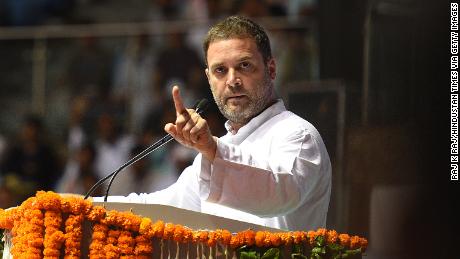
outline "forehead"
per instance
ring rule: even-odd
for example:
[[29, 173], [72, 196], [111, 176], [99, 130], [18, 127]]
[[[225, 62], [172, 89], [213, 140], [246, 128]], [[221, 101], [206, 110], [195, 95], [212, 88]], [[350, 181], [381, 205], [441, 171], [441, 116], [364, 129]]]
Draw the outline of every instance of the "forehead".
[[210, 43], [207, 53], [207, 60], [209, 65], [216, 63], [221, 63], [230, 61], [239, 60], [244, 58], [257, 59], [262, 59], [262, 55], [260, 53], [254, 40], [249, 38], [234, 38], [230, 39], [227, 39], [215, 41]]

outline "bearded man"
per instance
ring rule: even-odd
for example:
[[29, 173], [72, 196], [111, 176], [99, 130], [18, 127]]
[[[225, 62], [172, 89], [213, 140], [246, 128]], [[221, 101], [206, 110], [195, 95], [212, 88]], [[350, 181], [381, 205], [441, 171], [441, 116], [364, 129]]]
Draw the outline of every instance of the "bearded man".
[[309, 122], [286, 110], [282, 100], [277, 97], [273, 83], [276, 76], [276, 65], [271, 53], [270, 41], [262, 27], [249, 19], [239, 16], [231, 16], [213, 26], [208, 33], [203, 44], [207, 68], [205, 70], [215, 101], [221, 112], [228, 121], [224, 124], [228, 132], [225, 136], [218, 138], [212, 134], [205, 119], [194, 110], [185, 108], [177, 86], [173, 87], [172, 92], [176, 113], [176, 122], [165, 125], [165, 131], [172, 135], [178, 142], [199, 152], [192, 165], [184, 170], [176, 183], [165, 189], [154, 193], [140, 194], [133, 193], [126, 197], [109, 196], [109, 201], [118, 201], [144, 203], [160, 203], [285, 230], [305, 230], [325, 227], [331, 189], [331, 166], [329, 157], [320, 134]]

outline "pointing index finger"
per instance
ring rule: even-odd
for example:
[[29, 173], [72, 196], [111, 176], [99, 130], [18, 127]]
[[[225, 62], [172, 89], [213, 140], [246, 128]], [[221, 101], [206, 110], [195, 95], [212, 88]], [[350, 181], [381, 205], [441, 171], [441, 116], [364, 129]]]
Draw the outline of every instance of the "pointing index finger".
[[174, 103], [176, 112], [178, 114], [182, 114], [186, 112], [186, 110], [183, 103], [182, 99], [180, 95], [179, 87], [177, 86], [173, 86], [172, 92], [173, 98]]

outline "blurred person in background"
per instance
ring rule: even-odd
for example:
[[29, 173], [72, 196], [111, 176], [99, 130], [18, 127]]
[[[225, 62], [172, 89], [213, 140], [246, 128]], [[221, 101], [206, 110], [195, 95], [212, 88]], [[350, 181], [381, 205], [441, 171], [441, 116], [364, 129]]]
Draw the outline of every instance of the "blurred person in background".
[[89, 143], [81, 145], [75, 153], [73, 158], [69, 160], [62, 176], [59, 180], [55, 188], [57, 192], [62, 193], [72, 193], [83, 194], [87, 192], [98, 180], [95, 169], [95, 160], [96, 152], [93, 144]]
[[170, 89], [173, 81], [174, 83], [182, 82], [184, 86], [184, 93], [187, 92], [186, 103], [192, 106], [200, 89], [194, 88], [201, 86], [200, 82], [206, 82], [205, 78], [202, 72], [202, 62], [198, 53], [187, 44], [183, 33], [173, 32], [167, 35], [165, 44], [158, 54], [158, 58], [155, 67], [155, 84], [161, 89], [161, 93], [169, 98]]
[[112, 62], [113, 62], [111, 53], [106, 50], [98, 41], [98, 38], [92, 36], [88, 36], [79, 39], [77, 45], [69, 62], [66, 73], [66, 79], [71, 91], [71, 96], [76, 96], [85, 95], [94, 96], [101, 100], [106, 100], [110, 92], [111, 82]]
[[17, 201], [20, 201], [32, 195], [38, 190], [51, 190], [54, 186], [61, 172], [60, 163], [52, 146], [46, 142], [46, 135], [43, 128], [41, 118], [34, 115], [27, 115], [24, 119], [18, 137], [15, 142], [8, 144], [4, 159], [0, 167], [1, 176], [6, 186], [17, 195]]
[[101, 113], [97, 121], [97, 135], [94, 143], [95, 143], [96, 154], [95, 165], [96, 174], [98, 178], [103, 178], [115, 170], [130, 158], [129, 155], [131, 149], [135, 143], [135, 138], [129, 134], [125, 134], [113, 111], [111, 110], [106, 110]]
[[137, 134], [141, 133], [142, 124], [145, 119], [148, 112], [152, 110], [157, 110], [161, 104], [161, 94], [155, 86], [153, 82], [153, 76], [155, 69], [155, 63], [156, 55], [150, 45], [149, 40], [149, 36], [145, 34], [141, 34], [130, 39], [125, 50], [117, 59], [115, 66], [113, 84], [113, 95], [117, 102], [121, 106], [126, 107], [126, 114], [127, 128], [129, 132]]

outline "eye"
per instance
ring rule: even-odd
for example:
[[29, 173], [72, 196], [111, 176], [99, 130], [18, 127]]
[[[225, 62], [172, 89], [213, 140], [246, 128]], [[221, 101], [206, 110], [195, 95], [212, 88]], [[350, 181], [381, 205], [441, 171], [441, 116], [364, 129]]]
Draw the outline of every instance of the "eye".
[[221, 66], [217, 67], [214, 69], [215, 74], [216, 73], [221, 74], [225, 72], [225, 68]]
[[250, 63], [245, 61], [244, 63], [243, 61], [240, 65], [241, 68], [244, 69], [248, 69], [252, 66], [251, 65]]

